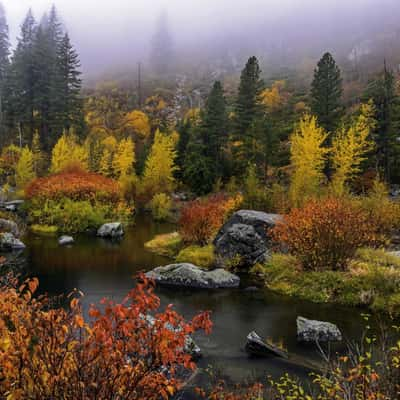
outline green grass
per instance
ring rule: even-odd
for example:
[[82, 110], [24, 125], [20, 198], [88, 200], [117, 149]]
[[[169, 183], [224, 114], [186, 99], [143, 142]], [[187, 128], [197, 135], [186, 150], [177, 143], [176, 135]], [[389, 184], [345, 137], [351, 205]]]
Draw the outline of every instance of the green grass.
[[144, 245], [147, 250], [159, 255], [165, 256], [173, 258], [178, 254], [182, 246], [182, 239], [178, 232], [172, 232], [172, 233], [157, 235], [153, 239], [149, 241]]
[[56, 235], [58, 232], [58, 228], [57, 226], [43, 225], [35, 224], [30, 226], [30, 230], [34, 233], [40, 235]]
[[281, 254], [274, 254], [268, 264], [253, 266], [252, 273], [262, 278], [268, 288], [279, 293], [300, 298], [319, 303], [334, 303], [353, 306], [366, 306], [372, 310], [389, 312], [394, 315], [400, 315], [400, 259], [381, 250], [363, 249], [357, 253], [355, 259], [351, 261], [347, 272], [333, 271], [314, 272], [301, 270], [295, 257]]
[[211, 244], [203, 247], [193, 245], [185, 248], [180, 251], [176, 258], [176, 262], [186, 262], [191, 263], [199, 267], [207, 269], [211, 268], [215, 265], [215, 261], [214, 248]]

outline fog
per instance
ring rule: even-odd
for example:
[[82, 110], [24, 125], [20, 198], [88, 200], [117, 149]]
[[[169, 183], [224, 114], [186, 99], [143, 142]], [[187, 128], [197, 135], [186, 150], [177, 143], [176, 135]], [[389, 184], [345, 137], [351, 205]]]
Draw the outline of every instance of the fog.
[[[195, 0], [111, 0], [54, 0], [58, 13], [81, 57], [82, 68], [87, 76], [114, 69], [132, 68], [137, 61], [147, 62], [151, 47], [151, 39], [154, 34], [160, 14], [164, 11], [168, 17], [168, 25], [174, 48], [174, 61], [182, 66], [186, 63], [195, 65], [202, 62], [216, 65], [224, 59], [229, 61], [234, 69], [247, 56], [254, 54], [272, 68], [289, 67], [308, 58], [314, 59], [326, 50], [333, 51], [339, 58], [350, 60], [351, 50], [367, 53], [371, 51], [371, 46], [375, 43], [380, 56], [390, 58], [394, 46], [400, 46], [400, 0]], [[46, 0], [1, 0], [6, 10], [12, 44], [15, 45], [21, 23], [27, 11], [31, 7], [37, 21], [53, 2]]]

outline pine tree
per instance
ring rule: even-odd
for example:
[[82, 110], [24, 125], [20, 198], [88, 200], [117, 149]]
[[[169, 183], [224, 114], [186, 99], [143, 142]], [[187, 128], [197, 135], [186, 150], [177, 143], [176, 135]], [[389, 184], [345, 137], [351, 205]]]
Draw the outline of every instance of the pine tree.
[[24, 189], [26, 185], [32, 181], [36, 176], [34, 169], [34, 157], [32, 152], [26, 145], [22, 150], [20, 157], [16, 166], [15, 180], [18, 188]]
[[80, 94], [82, 82], [80, 76], [81, 74], [79, 57], [72, 45], [67, 32], [61, 40], [57, 53], [57, 73], [55, 86], [57, 93], [56, 97], [57, 101], [54, 104], [54, 112], [57, 116], [58, 129], [69, 131], [73, 126], [82, 131], [83, 117], [83, 104]]
[[166, 12], [163, 12], [158, 19], [157, 24], [155, 35], [153, 37], [152, 41], [151, 62], [152, 68], [157, 75], [162, 76], [168, 74], [171, 70], [171, 66], [173, 58], [173, 48], [172, 39], [169, 31], [168, 22], [168, 18]]
[[254, 149], [260, 144], [254, 142], [254, 127], [257, 120], [262, 117], [261, 95], [264, 84], [260, 77], [261, 71], [256, 57], [251, 57], [248, 61], [241, 74], [238, 97], [236, 102], [235, 109], [234, 143], [233, 147], [237, 173], [244, 171], [246, 166], [249, 161], [249, 156], [252, 160]]
[[34, 130], [35, 94], [36, 72], [34, 62], [34, 46], [37, 29], [37, 25], [30, 9], [21, 27], [21, 31], [16, 48], [13, 55], [6, 84], [7, 97], [5, 107], [10, 119], [17, 130], [21, 142], [24, 140], [30, 144]]
[[365, 95], [366, 100], [372, 99], [376, 109], [377, 126], [373, 131], [373, 137], [376, 143], [377, 150], [376, 155], [376, 161], [378, 168], [382, 170], [386, 179], [390, 181], [395, 177], [400, 179], [400, 144], [398, 140], [400, 127], [400, 99], [395, 90], [395, 81], [393, 73], [387, 69], [385, 62], [384, 70], [378, 78], [370, 82], [367, 88]]
[[319, 124], [322, 127], [328, 132], [333, 132], [339, 124], [343, 113], [343, 108], [341, 104], [342, 91], [342, 82], [340, 70], [331, 54], [329, 53], [325, 53], [319, 62], [314, 72], [314, 77], [311, 88], [311, 113], [316, 116]]
[[0, 1], [0, 143], [5, 143], [5, 127], [4, 108], [3, 103], [4, 103], [6, 74], [7, 74], [9, 66], [10, 45], [9, 38], [9, 31], [8, 27], [4, 8], [2, 3]]
[[224, 153], [228, 138], [228, 118], [226, 108], [226, 102], [222, 86], [220, 82], [216, 81], [207, 99], [204, 112], [201, 115], [201, 134], [208, 160], [211, 164], [209, 168], [214, 178], [213, 183], [214, 183], [216, 179], [223, 177], [225, 164]]

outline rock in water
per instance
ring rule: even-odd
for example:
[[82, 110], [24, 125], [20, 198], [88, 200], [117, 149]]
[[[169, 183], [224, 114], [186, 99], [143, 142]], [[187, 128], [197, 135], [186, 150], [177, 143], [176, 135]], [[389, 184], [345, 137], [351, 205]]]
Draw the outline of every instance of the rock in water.
[[270, 238], [268, 232], [282, 217], [277, 214], [268, 214], [263, 212], [248, 210], [240, 210], [234, 214], [224, 225], [218, 233], [214, 241], [215, 251], [218, 259], [224, 265], [228, 265], [233, 262], [239, 267], [250, 267], [259, 262], [264, 262], [268, 257], [270, 252], [271, 244]]
[[316, 341], [320, 342], [337, 341], [342, 341], [342, 336], [341, 332], [336, 325], [332, 324], [332, 323], [314, 320], [310, 320], [300, 316], [297, 319], [297, 340], [305, 342], [314, 342]]
[[0, 234], [0, 250], [5, 251], [20, 250], [25, 248], [26, 247], [23, 242], [16, 238], [15, 237], [12, 233], [8, 232], [5, 232]]
[[254, 330], [248, 334], [246, 343], [245, 348], [246, 352], [253, 356], [260, 357], [267, 357], [271, 355], [283, 358], [288, 358], [287, 352], [270, 343], [264, 342], [258, 334]]
[[66, 245], [73, 244], [74, 242], [74, 238], [70, 236], [62, 235], [58, 240], [59, 245]]
[[19, 229], [17, 225], [14, 221], [0, 218], [0, 231], [5, 232], [9, 232], [13, 234], [15, 238], [16, 237], [19, 237], [20, 233]]
[[217, 269], [209, 271], [204, 270], [190, 263], [178, 263], [156, 268], [146, 273], [146, 276], [151, 279], [154, 279], [157, 283], [172, 286], [176, 286], [196, 288], [214, 289], [219, 288], [237, 288], [240, 283], [240, 278], [237, 276], [223, 269]]
[[116, 222], [112, 223], [107, 223], [103, 225], [99, 228], [97, 232], [97, 236], [105, 238], [119, 238], [123, 236], [124, 232], [122, 224], [119, 222]]

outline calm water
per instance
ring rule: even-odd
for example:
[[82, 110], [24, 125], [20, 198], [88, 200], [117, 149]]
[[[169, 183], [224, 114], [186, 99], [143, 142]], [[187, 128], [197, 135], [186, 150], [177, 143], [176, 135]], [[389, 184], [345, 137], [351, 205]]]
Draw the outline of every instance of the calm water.
[[[308, 318], [326, 320], [337, 324], [347, 338], [351, 340], [359, 337], [363, 326], [361, 310], [351, 309], [330, 305], [319, 305], [275, 295], [268, 291], [221, 290], [217, 291], [183, 290], [159, 288], [158, 292], [163, 304], [173, 303], [178, 311], [188, 318], [201, 310], [211, 310], [214, 324], [213, 332], [210, 336], [198, 335], [196, 341], [203, 351], [204, 356], [199, 365], [204, 368], [211, 366], [219, 373], [234, 381], [242, 381], [247, 379], [262, 378], [268, 375], [277, 376], [285, 372], [292, 372], [302, 377], [306, 376], [307, 370], [275, 358], [265, 359], [250, 359], [243, 350], [247, 334], [255, 329], [260, 336], [282, 342], [292, 355], [299, 359], [320, 360], [319, 355], [313, 346], [300, 345], [296, 341], [296, 318], [299, 314]], [[68, 247], [59, 247], [56, 238], [30, 235], [26, 237], [29, 273], [40, 278], [41, 290], [53, 294], [70, 293], [75, 287], [85, 293], [84, 303], [86, 307], [106, 296], [119, 301], [133, 285], [132, 277], [139, 271], [170, 263], [169, 259], [151, 254], [145, 250], [143, 244], [156, 234], [170, 232], [175, 228], [171, 224], [157, 224], [143, 216], [137, 218], [136, 225], [127, 231], [122, 241], [118, 243], [87, 236], [77, 236], [75, 245]], [[344, 350], [342, 345], [331, 348], [332, 352]]]

